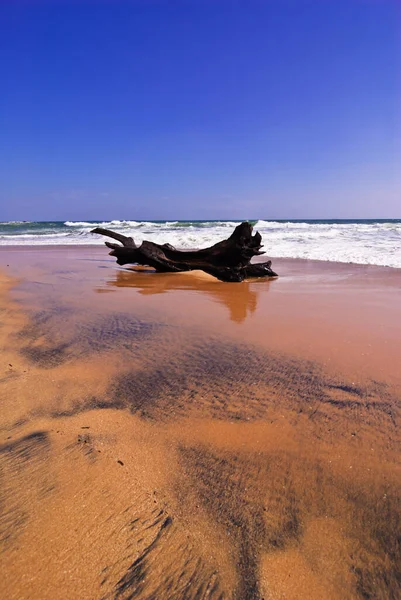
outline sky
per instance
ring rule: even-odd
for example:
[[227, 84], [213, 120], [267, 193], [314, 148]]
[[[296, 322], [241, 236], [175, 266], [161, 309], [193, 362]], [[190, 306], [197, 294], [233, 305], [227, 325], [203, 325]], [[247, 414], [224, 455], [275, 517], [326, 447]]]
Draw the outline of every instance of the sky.
[[17, 220], [160, 219], [401, 218], [401, 0], [208, 0], [0, 1], [0, 221]]

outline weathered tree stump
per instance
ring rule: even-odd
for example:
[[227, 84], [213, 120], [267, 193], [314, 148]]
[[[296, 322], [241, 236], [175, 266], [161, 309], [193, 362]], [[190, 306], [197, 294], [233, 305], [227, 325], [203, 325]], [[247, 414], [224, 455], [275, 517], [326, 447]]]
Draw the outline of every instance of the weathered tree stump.
[[105, 242], [106, 246], [111, 249], [110, 255], [115, 256], [119, 265], [132, 264], [144, 265], [152, 267], [159, 272], [179, 272], [195, 270], [202, 270], [224, 282], [240, 282], [247, 278], [260, 277], [277, 277], [276, 273], [271, 269], [271, 261], [251, 264], [251, 260], [254, 256], [263, 255], [260, 232], [252, 235], [253, 227], [249, 222], [244, 222], [237, 226], [230, 237], [208, 248], [190, 251], [178, 250], [169, 244], [160, 245], [149, 241], [143, 241], [139, 247], [135, 244], [133, 238], [105, 229], [97, 227], [90, 232], [109, 237], [121, 243]]

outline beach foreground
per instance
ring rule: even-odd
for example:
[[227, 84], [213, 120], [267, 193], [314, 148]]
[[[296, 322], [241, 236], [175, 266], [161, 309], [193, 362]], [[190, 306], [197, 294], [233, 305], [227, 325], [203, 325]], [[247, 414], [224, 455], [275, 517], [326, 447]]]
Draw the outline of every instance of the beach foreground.
[[201, 273], [161, 274], [118, 268], [103, 248], [10, 248], [0, 250], [1, 345], [0, 502], [1, 597], [12, 599], [88, 598], [145, 599], [394, 599], [401, 597], [401, 482], [399, 420], [401, 400], [401, 326], [400, 312], [401, 270], [281, 259], [272, 263], [280, 278], [227, 285]]

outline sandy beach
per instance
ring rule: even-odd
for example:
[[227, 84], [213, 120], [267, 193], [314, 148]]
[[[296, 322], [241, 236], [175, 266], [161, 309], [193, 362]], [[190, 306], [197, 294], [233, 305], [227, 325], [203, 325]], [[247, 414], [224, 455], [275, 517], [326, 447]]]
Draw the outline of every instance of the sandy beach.
[[288, 259], [273, 259], [279, 279], [224, 284], [203, 273], [160, 274], [118, 267], [103, 247], [0, 248], [0, 406], [0, 597], [9, 599], [147, 599], [324, 600], [362, 599], [395, 600], [401, 596], [401, 482], [399, 421], [401, 401], [401, 269]]

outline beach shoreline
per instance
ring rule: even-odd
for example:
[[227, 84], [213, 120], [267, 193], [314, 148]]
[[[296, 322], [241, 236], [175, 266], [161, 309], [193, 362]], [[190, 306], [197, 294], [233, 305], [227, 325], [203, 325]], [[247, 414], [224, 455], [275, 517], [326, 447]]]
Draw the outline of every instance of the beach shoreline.
[[[386, 265], [395, 268], [401, 268], [401, 254], [399, 242], [401, 231], [401, 219], [382, 219], [274, 220], [251, 220], [255, 232], [260, 232], [268, 257], [296, 257], [307, 259], [358, 264]], [[241, 221], [220, 220], [190, 221], [154, 221], [113, 220], [109, 221], [72, 221], [58, 222], [0, 223], [0, 244], [20, 244], [24, 246], [46, 244], [53, 247], [62, 244], [99, 246], [103, 241], [91, 231], [97, 227], [108, 229], [133, 238], [138, 245], [145, 239], [159, 244], [168, 243], [176, 248], [188, 250], [208, 247], [227, 238]]]
[[[337, 265], [340, 267], [354, 267], [379, 269], [383, 269], [389, 271], [401, 272], [401, 267], [389, 266], [359, 262], [346, 262], [338, 260], [316, 259], [308, 258], [276, 256], [272, 253], [267, 253], [261, 257], [257, 257], [251, 262], [264, 262], [266, 259], [285, 264], [286, 262], [298, 264], [302, 267], [302, 264], [308, 265], [309, 264], [320, 266], [323, 268], [325, 264], [333, 266]], [[61, 251], [65, 252], [70, 251], [75, 253], [80, 251], [97, 250], [102, 247], [106, 252], [104, 242], [100, 241], [98, 243], [90, 244], [36, 244], [32, 245], [26, 244], [14, 244], [0, 245], [0, 253], [15, 252], [26, 252], [31, 253], [37, 251], [42, 252]], [[181, 248], [177, 249], [188, 251], [197, 250], [197, 247]]]

